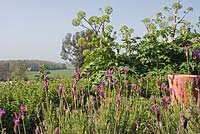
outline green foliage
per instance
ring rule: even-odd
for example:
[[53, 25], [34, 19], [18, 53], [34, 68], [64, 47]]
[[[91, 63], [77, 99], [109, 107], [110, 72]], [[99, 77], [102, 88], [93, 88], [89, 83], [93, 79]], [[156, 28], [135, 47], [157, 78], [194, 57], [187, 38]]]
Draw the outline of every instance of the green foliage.
[[[194, 33], [190, 32], [191, 26], [190, 22], [184, 20], [187, 14], [193, 10], [190, 6], [184, 12], [183, 16], [178, 16], [178, 12], [182, 9], [182, 5], [179, 1], [172, 4], [172, 8], [168, 7], [164, 7], [164, 11], [166, 11], [171, 14], [165, 17], [163, 13], [159, 12], [156, 14], [156, 18], [154, 19], [145, 18], [142, 22], [143, 22], [146, 28], [148, 33], [144, 36], [140, 43], [139, 43], [137, 51], [138, 55], [135, 57], [139, 60], [139, 64], [136, 64], [136, 67], [140, 74], [150, 73], [156, 75], [165, 76], [170, 73], [197, 74], [195, 67], [195, 63], [193, 59], [192, 53], [195, 47], [196, 49], [200, 48], [195, 45], [196, 43], [192, 40], [199, 37], [199, 33]], [[189, 49], [189, 55], [186, 55], [186, 48]]]

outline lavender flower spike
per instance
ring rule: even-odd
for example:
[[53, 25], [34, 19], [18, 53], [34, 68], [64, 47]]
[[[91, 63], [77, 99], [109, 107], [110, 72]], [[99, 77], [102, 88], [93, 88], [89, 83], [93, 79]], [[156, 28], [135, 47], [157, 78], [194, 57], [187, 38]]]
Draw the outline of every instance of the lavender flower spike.
[[27, 107], [23, 105], [21, 105], [20, 108], [22, 114], [23, 114], [27, 111]]
[[6, 113], [5, 110], [4, 110], [0, 108], [0, 122], [1, 120], [3, 115]]
[[56, 127], [55, 132], [55, 134], [59, 134], [59, 130], [58, 127]]

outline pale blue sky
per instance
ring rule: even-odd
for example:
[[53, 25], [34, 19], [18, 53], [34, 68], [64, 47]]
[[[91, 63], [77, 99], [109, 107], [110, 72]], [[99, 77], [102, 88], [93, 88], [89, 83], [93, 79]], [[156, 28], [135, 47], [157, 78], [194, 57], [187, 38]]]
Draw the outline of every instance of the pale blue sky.
[[[62, 40], [67, 32], [74, 33], [83, 29], [72, 26], [71, 21], [76, 15], [79, 10], [84, 10], [88, 16], [93, 15], [100, 15], [99, 8], [103, 8], [109, 5], [113, 7], [113, 13], [111, 17], [111, 23], [117, 31], [122, 25], [127, 25], [135, 29], [135, 35], [143, 35], [145, 31], [144, 27], [141, 21], [143, 18], [148, 17], [153, 18], [158, 11], [162, 11], [163, 5], [170, 5], [176, 0], [0, 0], [0, 60], [11, 59], [40, 59], [61, 62], [60, 53], [62, 44]], [[188, 6], [192, 6], [195, 10], [187, 17], [191, 22], [196, 23], [200, 14], [200, 0], [182, 0], [184, 7]]]

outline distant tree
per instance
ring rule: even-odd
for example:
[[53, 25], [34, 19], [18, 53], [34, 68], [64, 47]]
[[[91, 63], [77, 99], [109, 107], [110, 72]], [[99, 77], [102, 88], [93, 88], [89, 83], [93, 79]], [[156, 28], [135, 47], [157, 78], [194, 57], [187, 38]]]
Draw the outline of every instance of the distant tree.
[[27, 78], [26, 74], [27, 68], [25, 62], [25, 61], [18, 60], [14, 62], [11, 67], [11, 77], [16, 80], [26, 80]]
[[9, 68], [10, 70], [10, 66], [9, 62], [1, 62], [0, 65], [0, 80], [7, 81], [5, 80], [9, 80], [10, 76], [10, 72]]
[[73, 35], [69, 33], [65, 36], [65, 38], [62, 42], [62, 50], [60, 56], [61, 54], [62, 59], [63, 59], [70, 62], [70, 63], [76, 67], [81, 67], [84, 62], [85, 56], [89, 53], [92, 48], [92, 45], [88, 43], [88, 42], [92, 40], [93, 30], [91, 30], [87, 29], [89, 30], [78, 32], [77, 32]]

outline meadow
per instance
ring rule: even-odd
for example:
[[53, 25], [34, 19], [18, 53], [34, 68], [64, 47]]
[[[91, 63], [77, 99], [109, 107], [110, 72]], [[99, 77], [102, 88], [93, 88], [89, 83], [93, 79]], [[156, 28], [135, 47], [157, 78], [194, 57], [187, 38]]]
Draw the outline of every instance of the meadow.
[[[74, 68], [68, 68], [66, 69], [52, 70], [48, 71], [50, 72], [49, 76], [51, 77], [60, 78], [68, 78], [72, 76], [74, 71]], [[28, 78], [28, 80], [32, 80], [36, 78], [34, 77], [39, 74], [39, 71], [30, 71], [26, 73], [26, 74]]]

